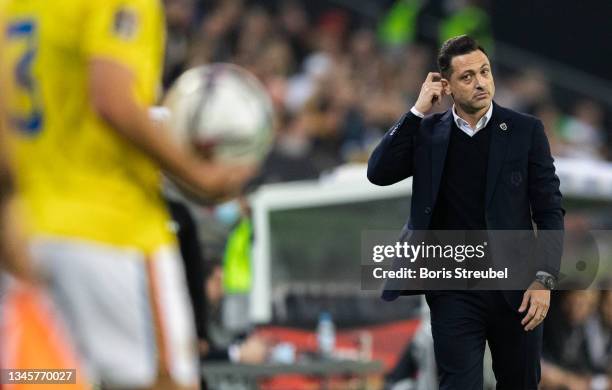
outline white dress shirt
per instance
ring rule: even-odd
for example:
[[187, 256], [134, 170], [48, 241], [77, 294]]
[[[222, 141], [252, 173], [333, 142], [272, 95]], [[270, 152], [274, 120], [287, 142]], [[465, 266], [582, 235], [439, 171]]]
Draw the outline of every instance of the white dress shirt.
[[[457, 115], [455, 108], [455, 105], [453, 105], [452, 110], [452, 114], [455, 122], [459, 129], [460, 129], [469, 136], [472, 137], [477, 132], [486, 126], [492, 117], [493, 107], [491, 103], [489, 108], [482, 118], [478, 122], [475, 128], [472, 128], [467, 121]], [[413, 106], [410, 111], [415, 115], [424, 118], [425, 115], [420, 112]]]

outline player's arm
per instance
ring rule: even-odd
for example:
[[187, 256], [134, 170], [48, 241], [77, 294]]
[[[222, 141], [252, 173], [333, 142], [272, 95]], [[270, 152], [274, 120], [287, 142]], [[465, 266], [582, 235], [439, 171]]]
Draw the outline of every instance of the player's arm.
[[0, 117], [0, 266], [6, 267], [9, 259], [6, 252], [8, 245], [7, 229], [10, 225], [8, 220], [9, 202], [12, 196], [13, 188], [12, 178], [9, 171], [8, 165], [5, 158], [6, 154], [3, 146], [5, 145], [2, 132], [2, 117]]
[[20, 226], [20, 220], [17, 215], [14, 197], [14, 184], [8, 160], [8, 152], [6, 149], [6, 141], [3, 123], [4, 116], [2, 110], [2, 102], [0, 97], [0, 268], [9, 271], [14, 275], [23, 278], [29, 278], [32, 274], [25, 248], [26, 248], [25, 239], [22, 234]]
[[143, 106], [138, 103], [133, 92], [134, 76], [130, 69], [113, 60], [104, 58], [92, 58], [90, 62], [89, 69], [90, 91], [93, 107], [104, 120], [119, 134], [124, 137], [160, 164], [162, 169], [197, 192], [212, 196], [216, 196], [237, 190], [249, 177], [252, 173], [252, 168], [241, 166], [223, 166], [206, 161], [178, 147], [171, 138], [169, 132], [162, 129], [150, 118], [148, 108]]
[[26, 249], [26, 242], [20, 224], [21, 220], [18, 215], [14, 197], [10, 196], [0, 202], [0, 268], [1, 268], [23, 279], [30, 279], [33, 275]]
[[[3, 140], [1, 134], [0, 135], [0, 205], [6, 204], [13, 192], [13, 182], [8, 165], [5, 160], [6, 155], [3, 147], [1, 143], [5, 140]], [[0, 134], [2, 132], [2, 124], [0, 123]]]
[[81, 50], [88, 62], [88, 75], [91, 104], [103, 119], [109, 123], [111, 128], [157, 162], [165, 172], [196, 193], [214, 197], [238, 190], [251, 173], [253, 168], [220, 166], [200, 159], [177, 146], [172, 140], [168, 131], [165, 131], [149, 117], [148, 107], [136, 96], [137, 77], [143, 63], [152, 60], [151, 56], [162, 46], [161, 36], [156, 33], [163, 28], [163, 23], [159, 15], [159, 4], [154, 0], [94, 0], [83, 3], [87, 20], [81, 38]]

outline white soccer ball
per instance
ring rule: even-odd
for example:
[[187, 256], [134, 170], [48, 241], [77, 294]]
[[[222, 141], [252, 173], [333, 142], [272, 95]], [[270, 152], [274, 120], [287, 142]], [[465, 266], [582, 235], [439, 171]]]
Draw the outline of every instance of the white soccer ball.
[[171, 87], [164, 100], [164, 106], [168, 108], [170, 113], [167, 123], [179, 145], [192, 149], [219, 162], [244, 163], [261, 163], [271, 148], [273, 136], [273, 107], [269, 96], [261, 83], [251, 73], [236, 65], [224, 63], [216, 63], [190, 69], [181, 75]]

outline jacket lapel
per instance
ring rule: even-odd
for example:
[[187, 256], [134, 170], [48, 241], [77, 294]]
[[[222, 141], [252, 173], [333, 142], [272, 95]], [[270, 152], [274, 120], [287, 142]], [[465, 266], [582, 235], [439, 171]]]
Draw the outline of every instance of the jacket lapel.
[[432, 156], [431, 166], [432, 168], [431, 174], [432, 180], [432, 205], [436, 203], [440, 183], [448, 148], [453, 118], [451, 108], [442, 116], [441, 120], [436, 123], [432, 130], [431, 150]]
[[489, 158], [487, 172], [485, 200], [485, 207], [487, 207], [491, 200], [494, 192], [496, 183], [502, 166], [505, 159], [512, 130], [512, 125], [505, 109], [494, 103], [490, 132], [491, 130], [490, 139]]

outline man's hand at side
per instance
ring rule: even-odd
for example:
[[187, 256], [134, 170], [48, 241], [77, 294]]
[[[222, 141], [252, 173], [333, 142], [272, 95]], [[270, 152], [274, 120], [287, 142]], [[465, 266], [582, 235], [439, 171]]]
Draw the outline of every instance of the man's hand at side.
[[538, 281], [534, 281], [524, 293], [522, 303], [518, 310], [521, 313], [529, 308], [521, 323], [524, 327], [525, 331], [531, 331], [541, 323], [542, 323], [546, 316], [550, 305], [550, 291]]

